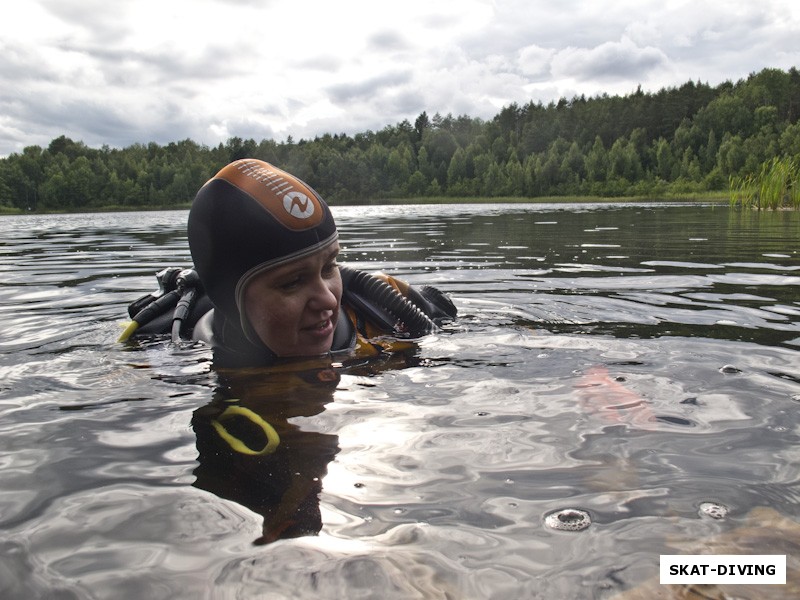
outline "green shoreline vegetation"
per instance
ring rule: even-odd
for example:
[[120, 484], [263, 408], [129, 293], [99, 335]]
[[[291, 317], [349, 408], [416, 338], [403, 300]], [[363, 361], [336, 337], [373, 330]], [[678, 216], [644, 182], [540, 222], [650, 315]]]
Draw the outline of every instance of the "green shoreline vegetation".
[[544, 104], [509, 105], [488, 121], [470, 117], [421, 113], [415, 120], [353, 135], [327, 134], [311, 140], [256, 140], [234, 137], [212, 148], [186, 140], [166, 144], [137, 144], [124, 148], [93, 148], [62, 135], [45, 147], [29, 146], [0, 160], [0, 214], [31, 212], [91, 212], [105, 210], [150, 210], [186, 208], [204, 182], [225, 164], [240, 158], [260, 158], [287, 170], [308, 182], [334, 206], [369, 204], [495, 202], [590, 202], [647, 200], [728, 202], [739, 207], [800, 209], [800, 122], [800, 72], [794, 67], [788, 70], [765, 69], [735, 83], [728, 81], [714, 87], [696, 81], [648, 94], [639, 89], [626, 96], [577, 97]]
[[732, 176], [730, 182], [730, 205], [735, 206], [739, 204], [744, 207], [774, 210], [784, 208], [800, 209], [800, 163], [792, 158], [785, 158], [776, 157], [761, 164], [760, 170], [755, 174], [748, 174], [744, 176]]

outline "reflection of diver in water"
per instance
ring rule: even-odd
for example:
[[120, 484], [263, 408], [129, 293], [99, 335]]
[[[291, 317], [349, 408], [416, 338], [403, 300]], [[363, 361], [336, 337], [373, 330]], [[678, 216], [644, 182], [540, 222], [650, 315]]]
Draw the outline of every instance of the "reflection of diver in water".
[[[219, 373], [222, 385], [212, 402], [194, 411], [192, 425], [197, 437], [198, 461], [194, 486], [242, 505], [264, 517], [262, 534], [254, 543], [263, 545], [279, 539], [318, 534], [322, 527], [319, 498], [327, 466], [339, 451], [337, 434], [314, 431], [298, 423], [298, 418], [314, 416], [324, 411], [326, 404], [332, 401], [341, 375], [326, 358], [291, 362], [272, 369], [229, 370]], [[387, 354], [369, 361], [359, 360], [358, 365], [347, 367], [347, 373], [367, 374], [417, 364], [412, 351]]]
[[332, 399], [340, 375], [332, 369], [324, 367], [292, 372], [233, 372], [225, 382], [227, 389], [209, 404], [196, 410], [192, 418], [192, 425], [196, 433], [199, 465], [195, 471], [195, 486], [245, 506], [264, 517], [263, 535], [255, 542], [262, 545], [277, 539], [317, 534], [322, 527], [319, 505], [319, 495], [328, 465], [339, 450], [338, 437], [334, 434], [311, 431], [289, 421], [297, 417], [310, 417], [320, 413]]
[[302, 371], [286, 372], [244, 371], [224, 376], [226, 386], [211, 403], [194, 411], [192, 422], [197, 437], [198, 461], [195, 486], [240, 504], [264, 517], [263, 534], [255, 543], [262, 544], [278, 539], [317, 534], [322, 526], [319, 504], [319, 495], [328, 464], [338, 452], [338, 435], [312, 431], [290, 421], [298, 417], [310, 417], [322, 412], [331, 400], [340, 376], [332, 368], [319, 365]]

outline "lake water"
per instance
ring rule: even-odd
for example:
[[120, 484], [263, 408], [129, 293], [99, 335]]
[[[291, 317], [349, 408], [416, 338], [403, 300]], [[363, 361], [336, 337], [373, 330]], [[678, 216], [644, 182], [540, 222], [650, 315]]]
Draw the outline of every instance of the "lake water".
[[[189, 266], [184, 212], [0, 217], [0, 598], [626, 598], [678, 597], [680, 590], [657, 585], [660, 554], [787, 554], [789, 586], [738, 586], [725, 597], [787, 597], [797, 593], [800, 562], [800, 212], [736, 212], [724, 206], [606, 205], [480, 205], [335, 208], [346, 265], [389, 273], [448, 291], [461, 313], [457, 322], [420, 341], [414, 351], [371, 361], [310, 361], [283, 372], [218, 373], [203, 346], [116, 342], [129, 301], [156, 287], [154, 273], [166, 266]], [[229, 406], [242, 406], [277, 429], [282, 441], [273, 454], [250, 456], [225, 448], [215, 427]]]

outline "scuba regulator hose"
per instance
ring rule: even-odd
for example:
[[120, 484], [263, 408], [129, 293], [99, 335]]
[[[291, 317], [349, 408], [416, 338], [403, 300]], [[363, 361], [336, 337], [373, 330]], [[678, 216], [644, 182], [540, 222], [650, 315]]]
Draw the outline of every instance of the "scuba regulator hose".
[[138, 328], [148, 323], [153, 319], [176, 306], [180, 298], [181, 294], [176, 290], [172, 290], [159, 297], [148, 304], [133, 317], [131, 322], [126, 327], [118, 339], [119, 342], [124, 342], [128, 340]]
[[[341, 266], [340, 271], [343, 278], [347, 280], [346, 293], [349, 301], [356, 305], [384, 327], [395, 332], [408, 334], [412, 337], [419, 337], [432, 333], [438, 329], [435, 323], [411, 301], [386, 282], [366, 272]], [[359, 294], [370, 299], [383, 310], [379, 312], [372, 306], [360, 301]], [[393, 318], [393, 322], [387, 319], [386, 312]], [[403, 326], [398, 328], [398, 322]]]
[[177, 304], [173, 317], [171, 334], [173, 343], [179, 343], [182, 338], [181, 333], [182, 325], [189, 317], [198, 294], [200, 285], [199, 277], [194, 269], [185, 269], [178, 274], [176, 281], [180, 299]]
[[153, 294], [147, 294], [130, 305], [129, 309], [132, 319], [127, 325], [118, 339], [119, 342], [126, 342], [138, 329], [173, 310], [172, 325], [172, 341], [176, 343], [181, 341], [181, 333], [184, 322], [188, 320], [201, 291], [199, 277], [194, 269], [183, 269], [171, 267], [157, 273], [160, 289]]

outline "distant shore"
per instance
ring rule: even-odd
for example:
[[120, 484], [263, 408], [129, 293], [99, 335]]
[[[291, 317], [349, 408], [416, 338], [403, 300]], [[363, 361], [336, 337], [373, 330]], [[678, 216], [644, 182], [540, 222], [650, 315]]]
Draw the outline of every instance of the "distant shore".
[[[396, 205], [475, 204], [525, 204], [618, 203], [653, 202], [695, 202], [728, 203], [728, 194], [724, 192], [704, 192], [702, 193], [672, 194], [659, 197], [637, 196], [611, 197], [585, 196], [555, 196], [530, 198], [526, 197], [451, 197], [447, 196], [437, 197], [385, 198], [368, 201], [331, 203], [332, 207]], [[191, 207], [191, 202], [166, 206], [129, 206], [111, 205], [99, 207], [83, 207], [73, 210], [59, 210], [29, 211], [0, 207], [0, 215], [47, 214], [69, 214], [115, 212], [129, 212], [187, 210]]]

